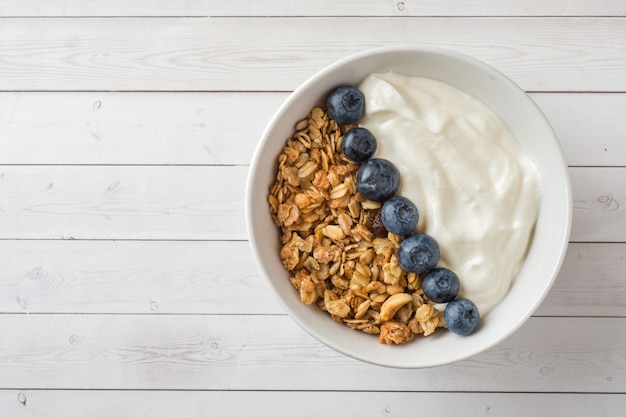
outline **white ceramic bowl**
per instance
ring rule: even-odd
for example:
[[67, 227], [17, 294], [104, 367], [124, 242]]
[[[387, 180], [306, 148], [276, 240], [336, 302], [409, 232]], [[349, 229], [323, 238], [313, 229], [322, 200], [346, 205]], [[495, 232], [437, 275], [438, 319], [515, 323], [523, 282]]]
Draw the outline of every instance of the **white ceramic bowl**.
[[[271, 120], [259, 143], [250, 168], [246, 193], [247, 226], [253, 253], [260, 268], [289, 316], [310, 334], [328, 346], [347, 355], [373, 364], [403, 368], [416, 368], [442, 365], [470, 357], [495, 345], [510, 335], [527, 320], [543, 300], [557, 275], [566, 251], [571, 227], [572, 207], [571, 188], [565, 162], [556, 136], [547, 120], [530, 98], [508, 78], [485, 64], [467, 56], [445, 50], [429, 47], [386, 47], [367, 51], [350, 56], [335, 63], [315, 74], [290, 95]], [[391, 71], [408, 75], [433, 78], [455, 86], [479, 99], [494, 111], [506, 124], [539, 171], [543, 187], [543, 194], [533, 242], [521, 270], [507, 296], [482, 320], [479, 329], [470, 336], [460, 337], [448, 331], [439, 331], [428, 337], [418, 337], [410, 344], [390, 346], [378, 343], [377, 338], [336, 323], [316, 306], [308, 306], [301, 303], [297, 292], [289, 282], [289, 274], [283, 267], [279, 258], [278, 232], [268, 212], [267, 192], [275, 177], [276, 159], [298, 120], [306, 117], [311, 108], [323, 102], [327, 93], [340, 84], [356, 84], [369, 73]]]

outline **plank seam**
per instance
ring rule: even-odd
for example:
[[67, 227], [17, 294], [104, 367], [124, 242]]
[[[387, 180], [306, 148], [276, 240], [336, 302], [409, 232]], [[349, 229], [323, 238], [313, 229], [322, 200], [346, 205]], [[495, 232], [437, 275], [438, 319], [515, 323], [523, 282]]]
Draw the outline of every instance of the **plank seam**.
[[70, 19], [142, 19], [253, 19], [315, 19], [338, 18], [374, 18], [415, 19], [425, 18], [432, 19], [593, 19], [597, 18], [608, 19], [621, 19], [626, 18], [626, 15], [555, 15], [551, 14], [541, 15], [509, 15], [505, 14], [491, 15], [446, 15], [442, 14], [414, 15], [382, 14], [371, 15], [367, 14], [341, 15], [342, 14], [319, 15], [246, 15], [223, 14], [225, 15], [108, 15], [102, 16], [80, 15], [72, 16], [54, 15], [32, 16], [27, 15], [5, 16], [0, 16], [0, 20], [5, 19], [27, 19], [32, 20], [53, 19], [57, 20]]
[[487, 395], [494, 394], [511, 395], [552, 395], [556, 394], [569, 395], [626, 395], [626, 391], [622, 392], [610, 391], [505, 391], [486, 391], [454, 390], [446, 391], [442, 390], [426, 391], [396, 390], [340, 390], [318, 389], [320, 390], [256, 389], [185, 389], [175, 388], [171, 389], [165, 388], [85, 388], [30, 388], [26, 387], [8, 388], [0, 387], [0, 391], [74, 391], [79, 392], [83, 391], [104, 392], [242, 392], [269, 392], [292, 393], [335, 393], [339, 392], [350, 393], [397, 393], [416, 394], [420, 393], [429, 394], [483, 394]]

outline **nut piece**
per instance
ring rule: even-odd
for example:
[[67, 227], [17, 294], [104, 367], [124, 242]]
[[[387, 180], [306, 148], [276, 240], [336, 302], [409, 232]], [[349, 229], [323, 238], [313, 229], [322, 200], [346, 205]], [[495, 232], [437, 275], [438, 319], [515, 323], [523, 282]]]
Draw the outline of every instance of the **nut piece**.
[[413, 300], [412, 295], [407, 293], [399, 293], [391, 296], [385, 300], [381, 307], [380, 312], [380, 320], [384, 322], [391, 320], [398, 310], [403, 306]]

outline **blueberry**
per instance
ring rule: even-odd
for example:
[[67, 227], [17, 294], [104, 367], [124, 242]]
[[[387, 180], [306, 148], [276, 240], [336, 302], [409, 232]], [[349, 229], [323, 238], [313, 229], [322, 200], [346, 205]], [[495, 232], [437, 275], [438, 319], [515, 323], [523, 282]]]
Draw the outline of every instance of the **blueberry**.
[[361, 195], [367, 199], [380, 202], [387, 200], [395, 194], [398, 189], [400, 181], [400, 175], [396, 167], [388, 160], [377, 158], [372, 158], [362, 163], [357, 173], [357, 190]]
[[330, 116], [340, 125], [345, 125], [358, 123], [364, 116], [365, 112], [365, 99], [362, 93], [355, 86], [344, 85], [339, 87], [329, 94], [327, 101], [327, 110]]
[[429, 272], [435, 268], [440, 258], [440, 252], [439, 247], [434, 238], [426, 234], [417, 234], [407, 238], [399, 245], [397, 253], [398, 261], [402, 269], [409, 272], [414, 272], [420, 274]]
[[444, 312], [444, 320], [449, 330], [456, 334], [463, 336], [471, 334], [479, 324], [480, 318], [478, 310], [475, 304], [469, 300], [461, 298], [448, 303]]
[[425, 275], [422, 285], [424, 295], [434, 302], [439, 303], [446, 303], [455, 299], [460, 289], [460, 283], [456, 274], [451, 270], [444, 268], [437, 268]]
[[414, 203], [405, 197], [399, 196], [395, 196], [384, 202], [381, 212], [381, 217], [383, 224], [388, 231], [397, 235], [403, 236], [407, 236], [411, 234], [417, 225], [419, 218], [419, 213], [417, 208]]
[[347, 157], [356, 162], [363, 162], [372, 157], [376, 151], [377, 147], [377, 143], [375, 137], [368, 129], [361, 127], [351, 129], [344, 134], [342, 141], [342, 150]]

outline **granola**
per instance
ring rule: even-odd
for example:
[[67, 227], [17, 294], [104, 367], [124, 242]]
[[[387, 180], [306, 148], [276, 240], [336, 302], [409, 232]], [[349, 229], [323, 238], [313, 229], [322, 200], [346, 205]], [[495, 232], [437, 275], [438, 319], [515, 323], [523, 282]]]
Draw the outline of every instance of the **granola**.
[[330, 315], [333, 320], [369, 334], [378, 335], [380, 343], [401, 344], [414, 340], [416, 334], [431, 335], [438, 327], [445, 327], [442, 311], [424, 297], [421, 287], [422, 277], [402, 270], [398, 264], [396, 250], [403, 238], [380, 229], [380, 203], [364, 199], [356, 190], [356, 174], [360, 165], [348, 159], [341, 151], [342, 135], [356, 125], [339, 126], [322, 107], [315, 107], [305, 119], [296, 124], [295, 132], [287, 141], [278, 158], [276, 179], [269, 192], [268, 199], [271, 216], [280, 231], [281, 248], [279, 254], [283, 265], [291, 274], [290, 280], [304, 304], [315, 304]]

